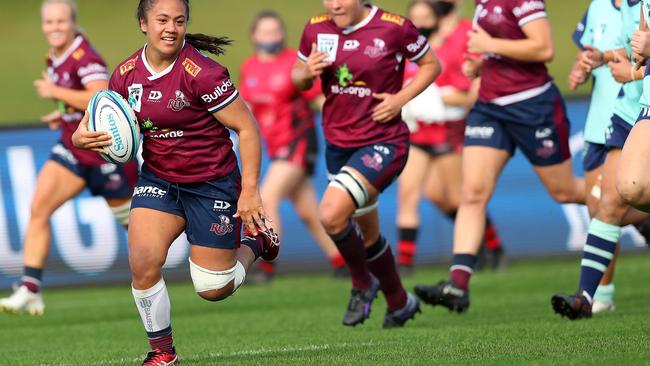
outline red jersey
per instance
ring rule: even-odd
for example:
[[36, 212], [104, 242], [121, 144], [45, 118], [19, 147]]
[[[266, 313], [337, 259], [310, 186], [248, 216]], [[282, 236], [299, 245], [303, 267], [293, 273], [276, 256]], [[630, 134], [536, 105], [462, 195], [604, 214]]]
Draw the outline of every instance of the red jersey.
[[[543, 62], [526, 62], [514, 60], [503, 56], [491, 54], [483, 54], [484, 59], [479, 96], [480, 101], [504, 105], [515, 103], [542, 94], [550, 85], [551, 78]], [[526, 38], [521, 28], [529, 22], [547, 17], [544, 0], [476, 0], [475, 22], [493, 37], [504, 39], [517, 40]]]
[[[75, 39], [69, 48], [58, 58], [50, 54], [47, 60], [48, 74], [57, 86], [75, 90], [84, 90], [87, 83], [97, 80], [108, 80], [106, 64], [102, 58], [81, 33]], [[79, 149], [72, 145], [72, 136], [84, 115], [84, 111], [75, 108], [59, 100], [60, 109], [63, 113], [60, 126], [62, 143], [69, 149], [81, 165], [98, 166], [107, 163], [100, 155], [92, 151]]]
[[154, 71], [147, 62], [144, 48], [139, 50], [122, 63], [114, 72], [111, 78], [109, 88], [117, 92], [128, 100], [138, 119], [143, 137], [143, 155], [145, 167], [158, 176], [169, 181], [181, 183], [203, 182], [220, 178], [230, 174], [237, 166], [236, 156], [233, 152], [228, 130], [212, 114], [227, 106], [238, 97], [238, 92], [225, 68], [200, 52], [189, 44], [185, 44], [174, 63], [161, 72]]
[[291, 72], [296, 60], [296, 50], [286, 49], [274, 59], [269, 61], [260, 60], [256, 55], [246, 59], [241, 67], [239, 89], [241, 95], [249, 105], [259, 124], [269, 155], [273, 156], [277, 150], [289, 144], [297, 139], [307, 130], [313, 128], [315, 124], [313, 114], [308, 103], [322, 93], [316, 82], [314, 87], [308, 91], [302, 92], [295, 88], [291, 80]]
[[[468, 51], [468, 31], [472, 30], [472, 25], [471, 21], [463, 19], [457, 25], [453, 32], [448, 35], [439, 46], [434, 48], [442, 68], [442, 72], [434, 83], [441, 89], [441, 93], [444, 94], [446, 88], [453, 88], [454, 90], [467, 91], [471, 85], [471, 81], [462, 73], [462, 64], [464, 60], [464, 56]], [[411, 134], [410, 138], [412, 142], [422, 144], [435, 144], [441, 141], [446, 142], [447, 129], [446, 125], [433, 124], [429, 124], [418, 122], [418, 130]], [[405, 75], [405, 83], [409, 82], [414, 76], [418, 69], [418, 64], [408, 62], [406, 66]], [[463, 122], [465, 118], [452, 121], [439, 121], [442, 122]]]
[[380, 142], [388, 143], [401, 142], [408, 139], [408, 130], [399, 113], [393, 120], [386, 123], [377, 123], [372, 120], [372, 110], [381, 102], [372, 97], [372, 93], [386, 93], [395, 94], [401, 90], [404, 72], [405, 58], [415, 62], [425, 55], [429, 48], [427, 39], [419, 34], [417, 30], [410, 21], [400, 16], [392, 14], [373, 6], [368, 16], [361, 22], [354, 26], [343, 29], [338, 27], [327, 15], [313, 17], [306, 26], [302, 35], [298, 57], [305, 62], [314, 43], [329, 55], [326, 61], [332, 62], [321, 75], [322, 87], [326, 100], [323, 109], [323, 124], [325, 136], [330, 143], [343, 148], [353, 148]]

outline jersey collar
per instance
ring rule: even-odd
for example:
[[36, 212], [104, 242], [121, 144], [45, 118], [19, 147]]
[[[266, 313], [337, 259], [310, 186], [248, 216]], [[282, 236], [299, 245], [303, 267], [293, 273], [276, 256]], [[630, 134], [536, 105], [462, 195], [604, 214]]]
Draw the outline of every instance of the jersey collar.
[[[166, 68], [160, 72], [157, 72], [151, 67], [146, 58], [146, 54], [145, 49], [146, 51], [147, 44], [145, 44], [142, 50], [141, 54], [141, 58], [144, 65], [147, 70], [150, 74], [148, 80], [152, 81], [160, 78], [166, 75], [171, 72], [176, 62], [180, 56], [180, 52], [175, 61]], [[181, 48], [181, 53], [185, 46], [185, 40]]]
[[341, 31], [343, 34], [347, 35], [365, 26], [373, 19], [376, 14], [378, 10], [378, 7], [373, 5], [372, 7], [371, 5], [371, 10], [367, 17], [360, 22], [353, 26], [347, 27]]
[[52, 67], [57, 67], [64, 63], [73, 52], [80, 46], [83, 41], [83, 37], [80, 35], [78, 35], [68, 49], [59, 57], [54, 57], [52, 52], [50, 52], [50, 56], [49, 56], [52, 62]]

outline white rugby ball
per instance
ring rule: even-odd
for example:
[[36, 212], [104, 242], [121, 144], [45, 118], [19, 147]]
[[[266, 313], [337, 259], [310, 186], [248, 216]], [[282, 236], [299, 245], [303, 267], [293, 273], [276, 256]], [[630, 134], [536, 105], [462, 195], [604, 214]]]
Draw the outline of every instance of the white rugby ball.
[[88, 127], [88, 131], [106, 131], [112, 136], [112, 145], [105, 147], [106, 153], [99, 153], [103, 158], [109, 162], [117, 164], [124, 164], [136, 158], [140, 143], [140, 129], [134, 112], [127, 102], [122, 96], [115, 92], [110, 90], [104, 90], [95, 94], [90, 101], [88, 107], [89, 118]]

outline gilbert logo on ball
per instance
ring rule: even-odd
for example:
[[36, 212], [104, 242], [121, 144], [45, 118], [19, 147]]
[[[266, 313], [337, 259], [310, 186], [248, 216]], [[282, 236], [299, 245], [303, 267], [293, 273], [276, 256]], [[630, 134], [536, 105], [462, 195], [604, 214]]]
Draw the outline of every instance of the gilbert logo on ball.
[[105, 148], [105, 153], [100, 153], [105, 160], [112, 163], [119, 164], [123, 164], [134, 159], [138, 151], [140, 143], [140, 131], [135, 114], [133, 110], [122, 96], [115, 92], [110, 90], [104, 90], [95, 94], [90, 101], [88, 107], [89, 118], [88, 127], [89, 131], [103, 131], [108, 132], [112, 139], [112, 144]]

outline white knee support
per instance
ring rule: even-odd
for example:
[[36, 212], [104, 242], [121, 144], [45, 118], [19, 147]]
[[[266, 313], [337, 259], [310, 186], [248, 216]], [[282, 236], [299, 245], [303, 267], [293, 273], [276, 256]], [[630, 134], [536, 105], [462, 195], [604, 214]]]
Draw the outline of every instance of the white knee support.
[[114, 216], [118, 222], [124, 226], [127, 226], [129, 222], [129, 218], [131, 202], [130, 198], [127, 202], [119, 206], [115, 207], [110, 207], [111, 210]]
[[333, 176], [329, 184], [329, 186], [337, 188], [347, 192], [351, 197], [357, 208], [352, 217], [357, 217], [365, 215], [378, 207], [378, 199], [373, 202], [369, 202], [370, 200], [369, 194], [363, 183], [363, 181], [356, 173], [347, 167], [343, 167], [337, 175]]
[[218, 290], [223, 288], [234, 280], [234, 286], [233, 293], [239, 288], [245, 279], [246, 273], [243, 265], [238, 260], [235, 266], [227, 270], [221, 271], [214, 271], [203, 268], [193, 263], [191, 259], [189, 259], [190, 267], [190, 272], [194, 287], [197, 293], [212, 290]]

